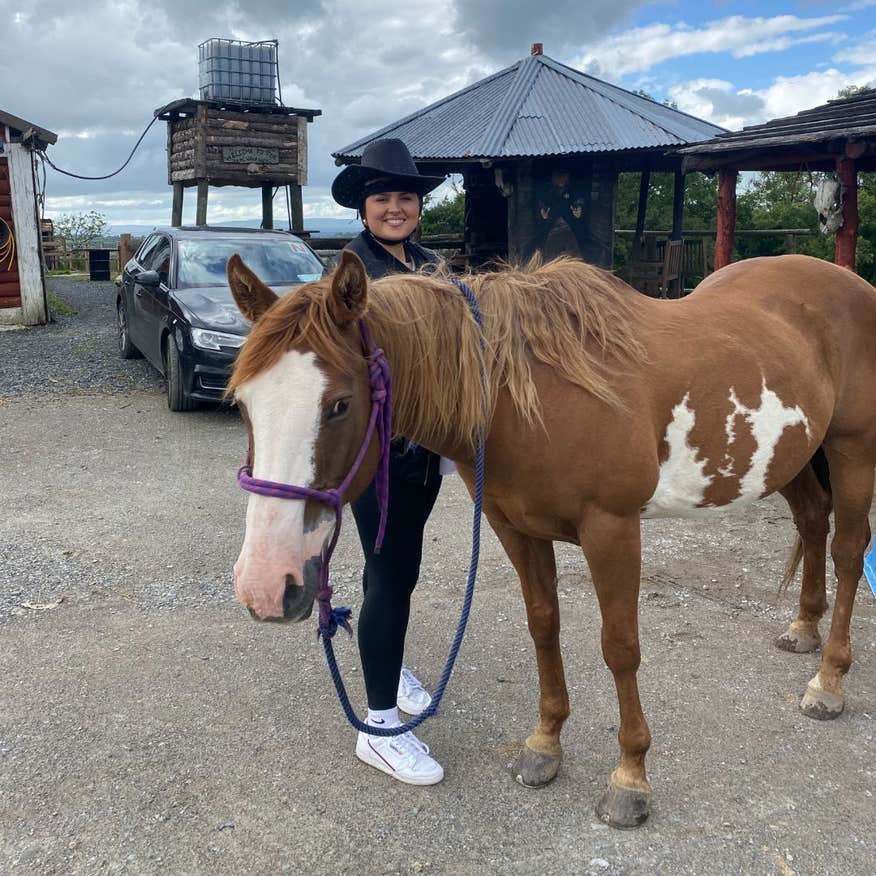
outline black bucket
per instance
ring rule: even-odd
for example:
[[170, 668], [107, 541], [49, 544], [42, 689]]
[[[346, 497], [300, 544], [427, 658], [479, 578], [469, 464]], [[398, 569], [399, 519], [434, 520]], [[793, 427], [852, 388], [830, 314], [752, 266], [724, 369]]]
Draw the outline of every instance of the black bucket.
[[107, 249], [89, 249], [88, 253], [89, 269], [89, 279], [92, 281], [108, 281], [111, 279], [110, 274], [110, 256], [111, 250]]

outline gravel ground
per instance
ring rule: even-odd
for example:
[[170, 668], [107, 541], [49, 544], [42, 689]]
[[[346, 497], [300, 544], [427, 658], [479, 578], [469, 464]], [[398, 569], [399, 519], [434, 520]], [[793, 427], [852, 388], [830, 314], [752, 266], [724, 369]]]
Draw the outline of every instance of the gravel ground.
[[116, 292], [115, 284], [56, 277], [50, 277], [49, 290], [67, 306], [77, 311], [76, 315], [66, 316], [55, 314], [52, 322], [45, 326], [0, 332], [0, 350], [2, 365], [0, 372], [0, 399], [22, 395], [41, 396], [62, 393], [69, 395], [94, 393], [109, 394], [125, 394], [133, 390], [153, 391], [160, 386], [161, 376], [143, 360], [122, 360], [118, 353], [114, 329]]
[[[816, 723], [799, 714], [798, 699], [817, 665], [817, 655], [789, 655], [771, 647], [794, 610], [774, 595], [793, 530], [781, 500], [768, 500], [722, 522], [647, 521], [644, 526], [641, 694], [654, 739], [648, 763], [655, 796], [652, 818], [637, 832], [613, 832], [595, 818], [592, 807], [616, 760], [616, 698], [600, 655], [597, 604], [578, 549], [557, 548], [564, 651], [572, 704], [561, 774], [549, 788], [530, 792], [513, 782], [506, 769], [536, 719], [536, 673], [517, 581], [492, 534], [486, 532], [474, 614], [442, 711], [421, 733], [445, 766], [446, 780], [431, 790], [401, 786], [359, 763], [311, 629], [253, 624], [231, 597], [230, 571], [242, 540], [245, 498], [233, 481], [246, 438], [234, 411], [205, 409], [184, 416], [168, 412], [159, 376], [146, 363], [116, 357], [112, 285], [53, 280], [53, 291], [80, 312], [44, 328], [0, 333], [0, 445], [7, 449], [0, 487], [0, 853], [0, 873], [251, 873], [769, 874], [871, 874], [876, 871], [876, 842], [872, 833], [876, 715], [876, 604], [862, 586], [852, 627], [855, 662], [847, 682], [847, 710], [836, 722]], [[468, 555], [470, 502], [457, 478], [447, 480], [430, 523], [421, 584], [415, 594], [407, 657], [426, 683], [435, 684], [456, 622]], [[332, 565], [338, 602], [359, 606], [360, 549], [348, 523]], [[355, 644], [340, 638], [336, 647], [355, 702], [363, 702]]]

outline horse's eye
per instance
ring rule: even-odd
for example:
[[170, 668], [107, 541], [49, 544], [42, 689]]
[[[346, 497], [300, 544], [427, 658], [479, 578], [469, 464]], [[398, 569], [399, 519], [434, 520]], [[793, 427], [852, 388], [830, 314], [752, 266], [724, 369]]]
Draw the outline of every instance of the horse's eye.
[[329, 420], [338, 418], [344, 415], [348, 412], [350, 404], [349, 399], [338, 399], [332, 406], [328, 414], [328, 418]]

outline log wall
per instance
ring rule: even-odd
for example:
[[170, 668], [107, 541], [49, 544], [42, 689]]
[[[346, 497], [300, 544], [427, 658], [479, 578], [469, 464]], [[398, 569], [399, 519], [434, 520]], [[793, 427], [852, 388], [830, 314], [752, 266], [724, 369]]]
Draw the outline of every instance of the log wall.
[[194, 186], [198, 179], [206, 179], [212, 185], [231, 185], [255, 187], [265, 185], [306, 184], [307, 152], [306, 148], [307, 120], [304, 116], [222, 110], [199, 105], [195, 116], [171, 119], [168, 124], [168, 182]]
[[[0, 309], [17, 308], [21, 306], [21, 291], [18, 270], [17, 252], [11, 259], [6, 258], [0, 266]], [[14, 233], [14, 225], [8, 163], [5, 155], [0, 155], [0, 217], [7, 223]], [[4, 140], [2, 127], [0, 129], [0, 141]]]

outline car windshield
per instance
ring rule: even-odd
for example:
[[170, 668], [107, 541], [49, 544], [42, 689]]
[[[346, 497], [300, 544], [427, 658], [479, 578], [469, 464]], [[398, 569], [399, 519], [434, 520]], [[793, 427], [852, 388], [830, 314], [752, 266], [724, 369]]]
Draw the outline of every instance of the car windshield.
[[303, 242], [294, 238], [285, 239], [277, 237], [267, 239], [254, 237], [242, 239], [200, 239], [182, 240], [178, 242], [177, 289], [227, 285], [226, 265], [229, 257], [237, 252], [246, 264], [268, 286], [282, 286], [317, 280], [323, 275], [324, 265]]

